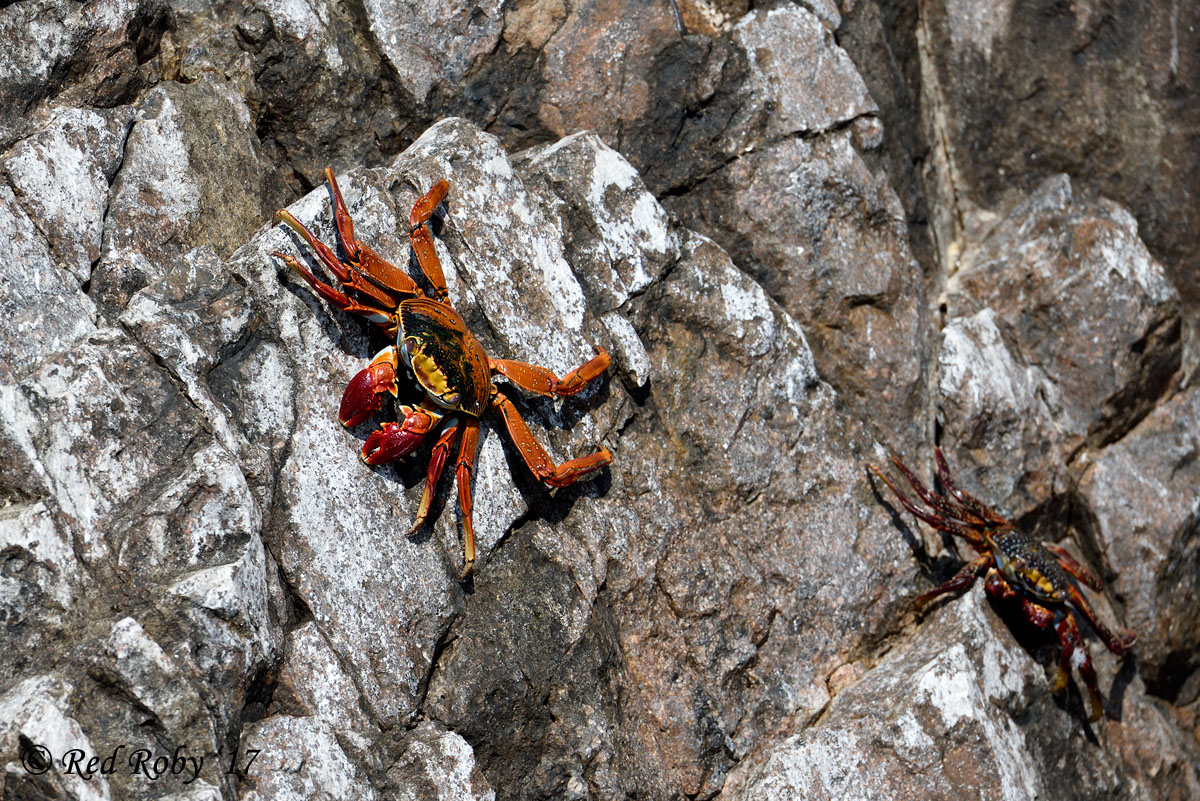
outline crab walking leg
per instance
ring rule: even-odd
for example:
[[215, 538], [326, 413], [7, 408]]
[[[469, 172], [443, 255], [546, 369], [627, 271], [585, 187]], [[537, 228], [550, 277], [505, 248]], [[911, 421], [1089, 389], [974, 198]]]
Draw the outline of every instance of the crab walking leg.
[[1068, 592], [1071, 602], [1087, 619], [1089, 623], [1110, 651], [1119, 656], [1124, 655], [1135, 642], [1137, 638], [1136, 632], [1123, 630], [1115, 634], [1106, 627], [1098, 618], [1094, 610], [1079, 590], [1073, 586], [1068, 586]]
[[596, 346], [597, 355], [588, 361], [559, 378], [547, 368], [518, 361], [505, 359], [491, 359], [489, 363], [492, 371], [505, 377], [524, 390], [546, 396], [569, 396], [577, 393], [593, 380], [603, 374], [611, 362], [609, 355], [603, 348]]
[[396, 324], [390, 313], [378, 308], [361, 304], [317, 278], [292, 256], [276, 251], [272, 255], [282, 260], [306, 281], [321, 298], [343, 310], [361, 316], [385, 329], [389, 336], [394, 336]]
[[[359, 292], [368, 297], [381, 309], [394, 309], [399, 303], [392, 293], [363, 277], [357, 270], [339, 260], [331, 249], [319, 240], [287, 210], [279, 210], [275, 216], [286, 224], [302, 237], [314, 251], [324, 265], [344, 287]], [[287, 263], [305, 277], [322, 296], [328, 297], [317, 285], [319, 281], [296, 263], [294, 259]], [[338, 305], [349, 310], [347, 305], [341, 304], [334, 300]], [[288, 257], [276, 253], [287, 262]]]
[[970, 562], [966, 563], [953, 577], [941, 585], [917, 597], [914, 602], [918, 609], [922, 609], [939, 596], [949, 593], [961, 591], [969, 587], [976, 579], [978, 575], [992, 564], [992, 557], [988, 555], [983, 555]]
[[1098, 686], [1097, 678], [1090, 655], [1074, 617], [1069, 611], [1064, 610], [1056, 627], [1061, 649], [1058, 666], [1058, 675], [1052, 688], [1052, 692], [1059, 692], [1066, 687], [1072, 665], [1076, 667], [1082, 677], [1091, 697], [1092, 712], [1088, 719], [1093, 722], [1099, 720], [1103, 713], [1103, 698]]
[[471, 479], [473, 472], [479, 435], [480, 424], [478, 418], [465, 418], [462, 423], [462, 437], [456, 469], [458, 500], [462, 516], [464, 545], [464, 564], [459, 576], [463, 581], [470, 575], [476, 558], [472, 514], [472, 500]]
[[962, 505], [985, 520], [1000, 525], [1006, 525], [1007, 521], [980, 500], [960, 489], [957, 484], [952, 478], [946, 461], [940, 447], [935, 449], [935, 454], [938, 476], [947, 490]]
[[983, 526], [985, 522], [966, 508], [952, 503], [946, 499], [930, 491], [917, 476], [910, 471], [896, 456], [891, 455], [892, 461], [905, 477], [909, 484], [925, 504], [945, 516], [965, 523], [971, 526]]
[[427, 518], [433, 497], [449, 453], [460, 433], [457, 419], [451, 419], [447, 425], [433, 448], [425, 486], [419, 508], [414, 522], [408, 533], [410, 535], [417, 531]]
[[1068, 551], [1059, 545], [1047, 542], [1043, 543], [1043, 547], [1055, 556], [1063, 569], [1092, 589], [1098, 591], [1103, 591], [1103, 585], [1099, 578], [1087, 568], [1074, 559]]
[[934, 513], [928, 512], [915, 505], [905, 494], [901, 492], [889, 478], [873, 464], [868, 464], [868, 468], [886, 484], [904, 508], [918, 518], [936, 529], [961, 536], [971, 544], [977, 546], [982, 544], [983, 538], [976, 532], [958, 523], [944, 518]]
[[433, 286], [436, 299], [441, 302], [447, 302], [448, 296], [444, 274], [434, 246], [432, 234], [426, 224], [445, 197], [449, 189], [449, 184], [445, 179], [436, 183], [415, 202], [410, 214], [410, 241], [421, 269]]
[[504, 394], [496, 390], [491, 404], [500, 412], [510, 436], [531, 472], [542, 482], [552, 487], [563, 487], [574, 483], [581, 477], [610, 463], [613, 457], [607, 448], [602, 447], [594, 453], [556, 465], [550, 456], [534, 437], [516, 408]]
[[339, 242], [348, 259], [343, 265], [362, 275], [389, 292], [415, 296], [421, 294], [415, 282], [402, 271], [378, 255], [369, 247], [355, 238], [353, 222], [332, 170], [327, 167], [324, 173], [333, 195], [335, 224]]

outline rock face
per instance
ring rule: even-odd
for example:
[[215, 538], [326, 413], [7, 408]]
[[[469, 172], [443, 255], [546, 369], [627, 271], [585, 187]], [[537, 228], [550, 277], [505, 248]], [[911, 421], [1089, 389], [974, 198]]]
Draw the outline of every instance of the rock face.
[[[209, 4], [16, 0], [0, 15], [0, 341], [0, 617], [8, 645], [0, 662], [0, 798], [128, 799], [863, 798], [1188, 798], [1200, 795], [1200, 586], [1194, 319], [1182, 240], [1168, 235], [1155, 202], [1175, 197], [1185, 232], [1196, 203], [1146, 160], [1057, 161], [1070, 175], [1028, 170], [991, 192], [948, 192], [1016, 162], [979, 146], [968, 171], [953, 131], [973, 108], [954, 59], [1002, 29], [1003, 3], [914, 8], [872, 3], [632, 2], [628, 0]], [[452, 186], [431, 224], [453, 304], [490, 354], [567, 372], [605, 347], [613, 368], [580, 395], [553, 401], [504, 387], [555, 461], [609, 447], [615, 460], [592, 478], [553, 492], [534, 480], [495, 414], [486, 413], [473, 481], [479, 561], [471, 581], [456, 580], [463, 545], [453, 482], [444, 478], [427, 525], [406, 537], [422, 494], [431, 445], [395, 465], [367, 468], [356, 455], [378, 420], [346, 430], [336, 420], [342, 388], [386, 342], [377, 330], [319, 300], [273, 253], [318, 265], [309, 247], [269, 215], [283, 206], [327, 243], [337, 241], [323, 166], [333, 164], [359, 239], [418, 278], [407, 237], [411, 204], [438, 179]], [[1107, 580], [1090, 598], [1104, 620], [1141, 635], [1132, 653], [1118, 659], [1088, 637], [1112, 718], [1088, 725], [1078, 679], [1052, 694], [1056, 644], [977, 588], [916, 617], [910, 599], [951, 575], [971, 552], [915, 523], [865, 471], [894, 452], [927, 477], [933, 444], [942, 445], [964, 486], [1037, 537], [1061, 543]], [[1160, 81], [1140, 97], [1148, 126], [1166, 100], [1195, 99], [1187, 12], [1163, 2], [1146, 15], [1178, 32], [1169, 92]], [[1128, 12], [1076, 6], [1092, 63], [1109, 64]], [[1003, 124], [1047, 140], [1075, 125], [1010, 110]], [[942, 60], [879, 55], [909, 34]], [[933, 119], [910, 98], [942, 98]], [[903, 154], [930, 151], [927, 173]], [[1182, 141], [1173, 120], [1160, 147]]]

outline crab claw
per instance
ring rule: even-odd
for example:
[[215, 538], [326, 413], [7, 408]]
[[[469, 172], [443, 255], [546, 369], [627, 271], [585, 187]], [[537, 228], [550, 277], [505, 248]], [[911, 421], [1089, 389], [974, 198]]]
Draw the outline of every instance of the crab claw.
[[381, 407], [380, 396], [386, 392], [396, 396], [398, 389], [396, 381], [397, 360], [394, 347], [388, 347], [379, 353], [366, 368], [361, 371], [349, 382], [344, 391], [339, 408], [339, 418], [344, 426], [352, 427], [362, 422]]
[[436, 425], [440, 418], [424, 408], [416, 408], [404, 406], [405, 417], [402, 423], [385, 423], [368, 437], [364, 443], [360, 456], [367, 465], [378, 465], [401, 458], [416, 449], [429, 431]]

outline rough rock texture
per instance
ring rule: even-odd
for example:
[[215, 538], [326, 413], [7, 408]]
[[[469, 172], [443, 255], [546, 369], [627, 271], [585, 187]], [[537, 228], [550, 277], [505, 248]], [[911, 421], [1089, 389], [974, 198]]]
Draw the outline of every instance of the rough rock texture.
[[1113, 203], [1076, 196], [1066, 175], [1050, 179], [1001, 221], [978, 248], [963, 254], [964, 267], [950, 279], [939, 364], [938, 419], [943, 439], [962, 455], [960, 470], [994, 502], [1006, 501], [1009, 513], [1023, 513], [1069, 488], [1068, 467], [1083, 448], [1096, 449], [1122, 438], [1167, 391], [1180, 363], [1179, 298], [1138, 237], [1135, 220]]
[[[0, 799], [991, 798], [1191, 798], [1200, 794], [1200, 583], [1194, 258], [1194, 9], [1165, 0], [1142, 11], [1102, 2], [1013, 9], [1002, 3], [554, 0], [209, 3], [18, 0], [0, 6], [0, 496]], [[552, 492], [535, 481], [494, 416], [486, 414], [473, 484], [479, 561], [472, 581], [455, 579], [463, 552], [454, 483], [444, 478], [427, 526], [406, 537], [422, 491], [430, 446], [399, 464], [368, 469], [356, 457], [375, 421], [346, 431], [335, 420], [342, 387], [385, 342], [376, 330], [320, 301], [272, 252], [316, 260], [271, 213], [284, 206], [328, 243], [336, 238], [323, 167], [333, 164], [361, 239], [416, 276], [406, 233], [412, 201], [442, 177], [452, 189], [432, 223], [452, 302], [490, 353], [568, 371], [604, 346], [614, 366], [582, 394], [556, 402], [506, 390], [556, 460], [610, 447], [615, 461], [592, 479]], [[896, 452], [926, 477], [938, 443], [967, 487], [1039, 538], [1059, 542], [1104, 576], [1108, 589], [1088, 595], [1104, 620], [1140, 633], [1132, 653], [1119, 660], [1088, 635], [1111, 717], [1088, 725], [1078, 679], [1052, 695], [1056, 643], [977, 588], [916, 617], [910, 598], [948, 577], [971, 552], [916, 523], [864, 469]]]

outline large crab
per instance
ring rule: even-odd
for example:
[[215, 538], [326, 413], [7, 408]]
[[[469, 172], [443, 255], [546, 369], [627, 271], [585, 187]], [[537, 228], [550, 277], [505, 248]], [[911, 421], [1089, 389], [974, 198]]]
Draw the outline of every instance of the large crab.
[[1135, 643], [1136, 633], [1124, 630], [1114, 634], [1100, 620], [1072, 578], [1096, 590], [1103, 589], [1100, 580], [1059, 545], [1039, 543], [1017, 529], [983, 502], [959, 488], [952, 478], [940, 448], [935, 450], [938, 478], [951, 498], [931, 492], [895, 455], [892, 460], [928, 509], [923, 509], [907, 498], [875, 464], [867, 467], [889, 487], [906, 510], [934, 528], [965, 539], [980, 555], [965, 564], [951, 579], [915, 599], [918, 610], [943, 594], [965, 590], [982, 574], [986, 574], [985, 589], [993, 599], [1018, 602], [1025, 618], [1039, 628], [1055, 631], [1060, 645], [1057, 676], [1051, 691], [1059, 693], [1068, 685], [1071, 667], [1077, 668], [1091, 694], [1092, 722], [1101, 718], [1103, 703], [1092, 661], [1074, 614], [1081, 612], [1110, 651], [1121, 656]]
[[423, 494], [411, 533], [423, 525], [447, 457], [458, 441], [456, 475], [464, 538], [464, 563], [459, 577], [466, 579], [475, 563], [471, 479], [480, 430], [480, 416], [489, 409], [496, 410], [525, 463], [537, 478], [551, 487], [563, 487], [611, 462], [612, 454], [604, 447], [589, 455], [557, 465], [535, 438], [517, 410], [492, 379], [500, 375], [524, 390], [546, 396], [568, 396], [577, 393], [609, 367], [609, 355], [599, 346], [595, 357], [560, 378], [546, 368], [512, 360], [490, 358], [450, 304], [444, 275], [427, 223], [450, 189], [447, 180], [439, 181], [416, 201], [411, 211], [409, 237], [419, 265], [433, 292], [427, 296], [413, 279], [355, 238], [352, 220], [331, 169], [324, 171], [333, 197], [336, 233], [343, 259], [284, 209], [276, 217], [298, 233], [344, 289], [340, 290], [320, 280], [292, 256], [278, 252], [273, 254], [302, 276], [321, 298], [380, 327], [395, 344], [385, 347], [346, 385], [338, 415], [346, 428], [360, 424], [381, 408], [382, 395], [398, 396], [398, 379], [406, 367], [418, 383], [423, 399], [412, 405], [398, 405], [402, 421], [384, 423], [367, 437], [360, 456], [369, 466], [390, 462], [413, 452], [428, 435], [441, 429], [433, 448]]

